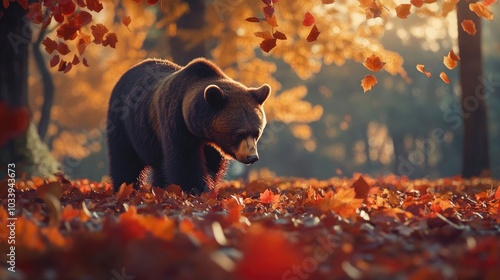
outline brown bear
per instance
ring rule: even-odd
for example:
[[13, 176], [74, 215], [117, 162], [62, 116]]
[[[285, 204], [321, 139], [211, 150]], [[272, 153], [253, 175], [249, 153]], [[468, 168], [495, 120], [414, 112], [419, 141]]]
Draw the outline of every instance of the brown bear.
[[153, 171], [153, 186], [164, 187], [170, 184], [179, 185], [184, 191], [196, 194], [210, 190], [225, 174], [229, 158], [247, 164], [251, 164], [258, 160], [257, 143], [266, 124], [266, 118], [263, 106], [271, 91], [270, 86], [266, 84], [258, 88], [249, 88], [225, 75], [220, 68], [210, 61], [199, 57], [183, 67], [165, 60], [148, 59], [129, 69], [120, 79], [113, 90], [110, 99], [107, 121], [107, 138], [110, 174], [116, 192], [122, 183], [136, 183], [141, 172], [149, 165]]

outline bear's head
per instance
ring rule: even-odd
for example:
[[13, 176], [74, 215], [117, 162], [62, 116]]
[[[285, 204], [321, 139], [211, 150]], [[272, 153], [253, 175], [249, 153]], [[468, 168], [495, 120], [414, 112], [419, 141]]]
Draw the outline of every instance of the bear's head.
[[[250, 88], [227, 78], [213, 81], [205, 85], [202, 94], [203, 98], [197, 99], [202, 105], [198, 104], [196, 112], [192, 112], [191, 117], [191, 121], [187, 120], [188, 128], [194, 134], [202, 137], [207, 142], [221, 152], [225, 157], [235, 159], [240, 162], [247, 164], [251, 164], [259, 159], [257, 147], [257, 143], [263, 132], [266, 122], [266, 118], [263, 105], [269, 96], [271, 91], [270, 86], [266, 84], [257, 88]], [[203, 124], [201, 130], [189, 125], [196, 119], [199, 124]]]

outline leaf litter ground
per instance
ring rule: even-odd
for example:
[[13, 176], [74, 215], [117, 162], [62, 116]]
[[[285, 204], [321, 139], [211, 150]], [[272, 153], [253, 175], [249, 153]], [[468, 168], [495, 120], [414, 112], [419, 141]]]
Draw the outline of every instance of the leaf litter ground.
[[[377, 178], [357, 174], [350, 178], [335, 178], [324, 180], [292, 178], [276, 178], [249, 182], [235, 181], [223, 183], [217, 190], [197, 196], [187, 195], [176, 185], [163, 189], [143, 185], [139, 190], [123, 185], [118, 193], [114, 195], [109, 184], [83, 180], [69, 181], [60, 175], [54, 180], [35, 179], [18, 182], [16, 192], [16, 275], [2, 268], [0, 279], [292, 279], [498, 279], [500, 272], [500, 182], [490, 179], [465, 180], [458, 177], [433, 180], [409, 180], [404, 177], [389, 176]], [[7, 182], [0, 184], [0, 224], [7, 224]], [[0, 231], [1, 251], [6, 252], [10, 248], [7, 244], [8, 228], [2, 227]], [[6, 264], [6, 254], [1, 254], [2, 266]]]

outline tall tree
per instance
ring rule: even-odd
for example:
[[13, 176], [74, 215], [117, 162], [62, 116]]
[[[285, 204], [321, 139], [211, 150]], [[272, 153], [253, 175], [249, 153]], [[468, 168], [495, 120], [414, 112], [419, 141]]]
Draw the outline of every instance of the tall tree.
[[[0, 64], [0, 101], [12, 107], [28, 107], [28, 46], [31, 41], [31, 29], [30, 22], [25, 18], [26, 10], [17, 2], [11, 2], [6, 9], [2, 6], [0, 12], [0, 39], [3, 44], [0, 44], [0, 57], [2, 57]], [[9, 163], [14, 163], [18, 174], [24, 173], [30, 176], [45, 176], [53, 174], [57, 171], [57, 164], [47, 147], [40, 140], [34, 124], [30, 124], [28, 130], [18, 137], [9, 141], [4, 145], [0, 147], [0, 166], [5, 166]]]
[[458, 23], [458, 37], [459, 53], [461, 58], [460, 71], [459, 73], [462, 93], [461, 98], [464, 128], [464, 137], [462, 175], [467, 178], [484, 174], [488, 175], [490, 167], [488, 140], [487, 117], [487, 109], [484, 97], [484, 89], [481, 83], [483, 75], [482, 70], [481, 31], [481, 19], [472, 12], [469, 8], [469, 1], [460, 1], [457, 5], [457, 22], [460, 23], [467, 19], [472, 20], [475, 24], [477, 32], [475, 36], [471, 36], [465, 32]]
[[[170, 39], [170, 44], [172, 57], [175, 62], [181, 65], [185, 65], [194, 58], [207, 56], [207, 52], [204, 40], [193, 45], [188, 45], [185, 39], [184, 39], [179, 36], [175, 36]], [[205, 19], [205, 5], [204, 1], [194, 0], [188, 0], [184, 1], [189, 5], [188, 11], [179, 18], [176, 23], [178, 29], [187, 31], [194, 30], [202, 30], [206, 24]]]

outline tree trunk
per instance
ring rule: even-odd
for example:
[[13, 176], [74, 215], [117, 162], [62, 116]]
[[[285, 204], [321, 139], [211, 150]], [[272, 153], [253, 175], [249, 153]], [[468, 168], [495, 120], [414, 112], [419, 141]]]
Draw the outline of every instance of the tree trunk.
[[[457, 5], [458, 39], [459, 53], [461, 58], [460, 67], [460, 78], [462, 93], [461, 100], [463, 113], [464, 131], [463, 161], [462, 168], [462, 176], [466, 178], [483, 175], [489, 175], [490, 163], [488, 147], [487, 110], [483, 88], [481, 83], [482, 73], [481, 31], [481, 19], [469, 9], [469, 1], [460, 1]], [[465, 19], [470, 19], [474, 21], [477, 31], [476, 36], [471, 36], [461, 29], [461, 22]]]
[[[0, 18], [0, 57], [0, 102], [5, 102], [8, 106], [17, 107], [28, 107], [28, 46], [31, 40], [31, 29], [29, 21], [24, 18], [26, 11], [21, 8], [17, 2], [10, 2], [8, 9], [4, 9], [2, 4], [0, 11], [4, 14]], [[31, 123], [27, 131], [0, 148], [0, 167], [4, 168], [8, 164], [12, 163], [16, 165], [16, 174], [28, 176], [47, 176], [57, 172], [57, 163], [44, 144], [40, 140], [33, 123]]]
[[40, 73], [43, 84], [44, 101], [41, 110], [40, 120], [38, 124], [38, 133], [41, 140], [47, 143], [45, 138], [51, 118], [51, 111], [53, 103], [54, 93], [54, 84], [52, 76], [43, 57], [40, 47], [41, 43], [45, 36], [46, 32], [44, 30], [40, 32], [36, 41], [32, 46], [35, 60], [37, 67]]
[[[173, 61], [183, 66], [193, 59], [199, 57], [206, 57], [207, 53], [206, 47], [204, 42], [188, 49], [186, 46], [186, 42], [177, 36], [170, 39], [170, 43]], [[195, 30], [200, 30], [205, 27], [205, 5], [204, 1], [194, 0], [188, 0], [184, 1], [189, 5], [189, 11], [178, 19], [177, 24], [178, 29]]]

